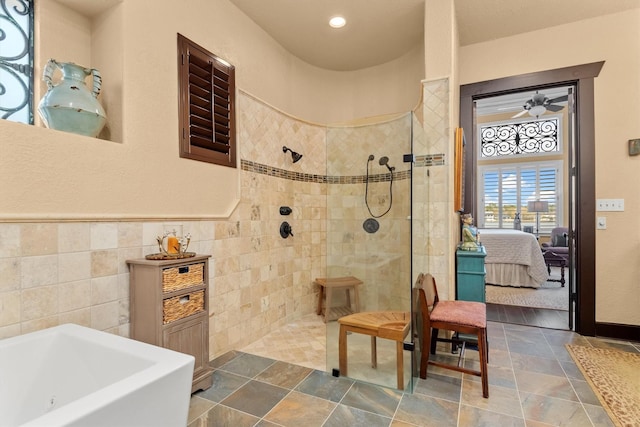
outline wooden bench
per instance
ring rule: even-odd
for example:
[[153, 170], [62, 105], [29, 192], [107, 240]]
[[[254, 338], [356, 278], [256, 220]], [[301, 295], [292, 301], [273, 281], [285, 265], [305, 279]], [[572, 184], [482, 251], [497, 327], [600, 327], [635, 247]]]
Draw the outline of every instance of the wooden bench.
[[[313, 282], [320, 286], [317, 311], [317, 315], [323, 315], [325, 323], [331, 320], [360, 311], [359, 303], [358, 288], [363, 282], [355, 277], [351, 276], [346, 277], [326, 278], [318, 278]], [[344, 290], [346, 295], [346, 306], [332, 307], [333, 290]], [[352, 309], [350, 293], [352, 289], [354, 296], [354, 304]], [[323, 300], [326, 300], [323, 308]]]

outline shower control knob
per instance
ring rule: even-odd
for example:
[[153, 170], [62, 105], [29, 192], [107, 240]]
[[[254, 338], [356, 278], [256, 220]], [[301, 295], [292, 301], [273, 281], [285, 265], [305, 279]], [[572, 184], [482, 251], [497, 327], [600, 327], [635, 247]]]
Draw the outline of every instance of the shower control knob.
[[285, 221], [281, 224], [280, 229], [280, 233], [281, 237], [286, 239], [289, 236], [293, 236], [293, 233], [291, 227], [289, 223]]
[[290, 207], [286, 206], [281, 206], [283, 207], [280, 207], [279, 211], [281, 215], [288, 215], [292, 213], [292, 209]]

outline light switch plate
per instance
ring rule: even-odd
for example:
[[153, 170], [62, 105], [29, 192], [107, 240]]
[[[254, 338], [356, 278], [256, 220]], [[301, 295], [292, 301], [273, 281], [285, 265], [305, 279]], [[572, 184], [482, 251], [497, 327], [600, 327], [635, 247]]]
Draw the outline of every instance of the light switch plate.
[[606, 217], [597, 217], [597, 227], [595, 228], [602, 230], [606, 229]]
[[624, 211], [624, 199], [597, 199], [596, 208], [597, 211]]

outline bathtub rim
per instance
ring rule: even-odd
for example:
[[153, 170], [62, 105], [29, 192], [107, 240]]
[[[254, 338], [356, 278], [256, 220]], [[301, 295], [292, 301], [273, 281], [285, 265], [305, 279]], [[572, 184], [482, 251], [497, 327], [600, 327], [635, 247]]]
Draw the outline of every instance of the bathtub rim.
[[11, 346], [53, 335], [69, 335], [79, 338], [97, 346], [112, 348], [119, 352], [130, 355], [136, 358], [151, 361], [150, 365], [135, 373], [110, 384], [49, 412], [44, 413], [23, 423], [23, 427], [47, 425], [63, 425], [75, 422], [108, 405], [132, 394], [137, 390], [148, 386], [161, 378], [165, 377], [190, 365], [188, 381], [184, 381], [184, 391], [187, 396], [187, 404], [190, 398], [191, 382], [195, 360], [193, 356], [131, 339], [95, 329], [71, 323], [61, 325], [0, 340], [0, 351], [5, 347]]

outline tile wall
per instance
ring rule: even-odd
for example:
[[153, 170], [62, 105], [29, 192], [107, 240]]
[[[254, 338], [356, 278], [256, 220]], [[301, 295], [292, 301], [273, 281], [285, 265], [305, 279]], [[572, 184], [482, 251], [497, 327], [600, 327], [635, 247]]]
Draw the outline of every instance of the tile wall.
[[[354, 160], [353, 166], [337, 161], [338, 151], [329, 153], [329, 164], [345, 169], [326, 172], [328, 131], [326, 127], [302, 121], [282, 113], [241, 91], [237, 103], [238, 131], [241, 165], [241, 201], [229, 219], [198, 221], [51, 221], [20, 223], [0, 223], [0, 339], [68, 322], [72, 322], [125, 336], [129, 335], [128, 272], [126, 260], [157, 252], [156, 237], [173, 228], [191, 234], [190, 251], [212, 255], [210, 273], [210, 353], [212, 358], [233, 349], [241, 348], [283, 325], [315, 311], [318, 293], [312, 279], [327, 275], [327, 241], [344, 253], [348, 247], [355, 259], [362, 248], [378, 244], [356, 238], [350, 229], [336, 227], [328, 234], [327, 219], [331, 216], [341, 222], [351, 214], [358, 233], [362, 232], [364, 183], [354, 184], [346, 175], [363, 175], [368, 154], [375, 154], [375, 173], [381, 173], [378, 158], [387, 155], [399, 174], [394, 184], [394, 207], [408, 206], [408, 178], [402, 176], [401, 154], [405, 148], [392, 153], [384, 148], [407, 124], [406, 118], [385, 127], [373, 126], [358, 130], [360, 141], [369, 140], [382, 145], [367, 146], [353, 155], [353, 146], [341, 145], [347, 149], [346, 158]], [[386, 266], [389, 277], [408, 270], [407, 246], [398, 237], [408, 231], [405, 208], [393, 212], [395, 224], [379, 234], [380, 240], [394, 242], [383, 252], [402, 255], [402, 261]], [[371, 208], [377, 211], [386, 205], [386, 182], [382, 181], [373, 186]], [[295, 236], [283, 240], [278, 233], [283, 219], [291, 224]], [[284, 145], [304, 155], [295, 165], [290, 154], [282, 151]], [[279, 206], [290, 206], [294, 212], [285, 218], [279, 214]], [[335, 207], [328, 209], [327, 195]], [[390, 291], [384, 298], [392, 299], [395, 292]], [[384, 265], [389, 259], [378, 258]]]
[[441, 299], [455, 298], [454, 281], [447, 279], [453, 277], [453, 255], [456, 242], [452, 241], [451, 231], [453, 227], [459, 228], [459, 223], [452, 224], [453, 213], [452, 160], [453, 130], [450, 126], [449, 108], [450, 102], [450, 83], [448, 78], [423, 81], [423, 101], [416, 116], [421, 125], [414, 127], [414, 151], [418, 153], [428, 153], [433, 156], [430, 164], [425, 163], [423, 168], [416, 167], [414, 171], [413, 202], [415, 216], [426, 220], [422, 222], [414, 222], [413, 240], [414, 244], [414, 255], [413, 264], [414, 272], [430, 272], [436, 279]]

